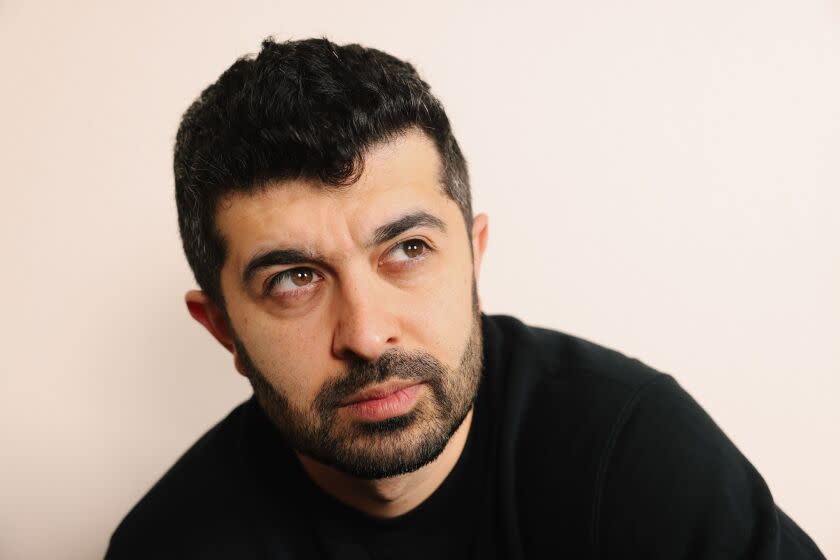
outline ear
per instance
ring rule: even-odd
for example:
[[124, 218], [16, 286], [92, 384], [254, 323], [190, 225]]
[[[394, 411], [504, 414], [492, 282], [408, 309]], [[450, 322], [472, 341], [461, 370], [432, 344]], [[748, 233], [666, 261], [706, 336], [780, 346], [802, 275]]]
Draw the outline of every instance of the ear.
[[236, 369], [241, 375], [247, 376], [233, 341], [233, 336], [224, 315], [223, 311], [214, 303], [210, 299], [205, 292], [198, 290], [189, 290], [184, 297], [189, 313], [193, 318], [207, 329], [213, 337], [233, 355]]
[[[486, 213], [481, 213], [474, 216], [472, 227], [473, 266], [476, 285], [479, 282], [481, 267], [488, 240], [488, 217]], [[480, 297], [479, 299], [479, 308], [480, 306]]]

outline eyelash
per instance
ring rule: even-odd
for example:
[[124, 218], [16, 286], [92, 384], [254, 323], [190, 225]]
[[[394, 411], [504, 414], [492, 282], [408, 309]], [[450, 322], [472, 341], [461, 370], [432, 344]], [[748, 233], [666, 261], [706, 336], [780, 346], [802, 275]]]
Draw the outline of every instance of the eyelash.
[[[319, 278], [324, 278], [318, 272], [311, 268], [305, 267], [297, 267], [295, 268], [286, 270], [271, 277], [266, 281], [265, 295], [270, 296], [275, 287], [298, 271], [310, 271], [313, 275]], [[293, 290], [284, 292], [280, 297], [284, 298], [294, 298], [299, 297], [312, 290], [312, 286], [321, 280], [314, 279], [311, 283]]]
[[[287, 299], [292, 299], [300, 297], [313, 290], [310, 286], [313, 286], [322, 280], [323, 276], [314, 269], [310, 267], [296, 267], [281, 272], [269, 278], [265, 284], [265, 295], [270, 296], [274, 288], [297, 271], [309, 271], [320, 280], [315, 280], [303, 287], [283, 293], [280, 297]], [[386, 254], [389, 255], [398, 248], [403, 247], [411, 243], [418, 243], [424, 248], [423, 252], [420, 256], [408, 259], [400, 262], [400, 267], [410, 267], [423, 260], [433, 251], [432, 247], [424, 240], [419, 238], [412, 238], [400, 242], [393, 246]]]
[[422, 239], [416, 238], [412, 238], [400, 242], [393, 246], [385, 255], [389, 255], [397, 249], [413, 243], [418, 243], [423, 247], [423, 251], [420, 256], [412, 258], [410, 257], [400, 263], [411, 263], [407, 266], [412, 266], [413, 264], [425, 259], [432, 250], [430, 245]]

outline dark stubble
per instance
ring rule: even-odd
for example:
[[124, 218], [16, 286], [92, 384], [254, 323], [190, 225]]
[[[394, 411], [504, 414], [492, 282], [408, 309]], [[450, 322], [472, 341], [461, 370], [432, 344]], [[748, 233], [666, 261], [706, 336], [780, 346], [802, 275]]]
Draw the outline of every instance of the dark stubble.
[[[272, 385], [251, 359], [238, 337], [234, 336], [234, 344], [261, 407], [290, 447], [320, 462], [360, 479], [375, 479], [391, 477], [415, 471], [438, 457], [472, 408], [480, 382], [483, 362], [481, 320], [474, 287], [473, 294], [473, 322], [467, 343], [457, 369], [449, 368], [428, 353], [420, 351], [407, 352], [397, 348], [389, 349], [373, 362], [351, 358], [343, 375], [332, 376], [322, 387], [309, 407], [300, 408], [292, 404], [286, 394]], [[350, 397], [363, 389], [391, 380], [422, 382], [428, 390], [421, 392], [414, 408], [407, 414], [376, 422], [360, 422], [338, 415], [339, 408]]]

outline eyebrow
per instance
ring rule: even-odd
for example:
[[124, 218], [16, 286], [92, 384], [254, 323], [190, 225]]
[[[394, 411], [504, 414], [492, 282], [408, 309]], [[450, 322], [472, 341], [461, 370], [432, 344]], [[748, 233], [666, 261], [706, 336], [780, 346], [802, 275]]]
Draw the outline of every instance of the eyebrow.
[[[326, 258], [318, 252], [306, 249], [290, 248], [276, 248], [261, 252], [252, 257], [245, 268], [242, 276], [243, 282], [247, 284], [259, 270], [273, 266], [307, 263], [317, 263], [329, 268]], [[443, 220], [425, 211], [415, 211], [403, 215], [391, 221], [376, 228], [372, 237], [364, 248], [369, 249], [395, 238], [407, 231], [419, 227], [431, 227], [446, 234], [446, 226]]]

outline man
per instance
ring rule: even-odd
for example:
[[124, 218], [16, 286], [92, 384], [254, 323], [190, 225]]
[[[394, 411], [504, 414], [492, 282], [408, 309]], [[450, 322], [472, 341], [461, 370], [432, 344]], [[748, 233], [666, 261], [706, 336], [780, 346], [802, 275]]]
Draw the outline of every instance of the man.
[[237, 370], [249, 380], [255, 394], [201, 438], [130, 512], [111, 538], [108, 558], [749, 558], [822, 558], [815, 545], [775, 504], [762, 478], [675, 380], [618, 353], [557, 332], [529, 327], [511, 317], [483, 315], [476, 287], [489, 229], [486, 215], [472, 215], [467, 167], [442, 107], [410, 65], [374, 49], [308, 40], [283, 43], [266, 41], [257, 57], [240, 59], [200, 96], [184, 115], [175, 145], [176, 197], [184, 249], [201, 290], [186, 295], [189, 313], [231, 352]]

